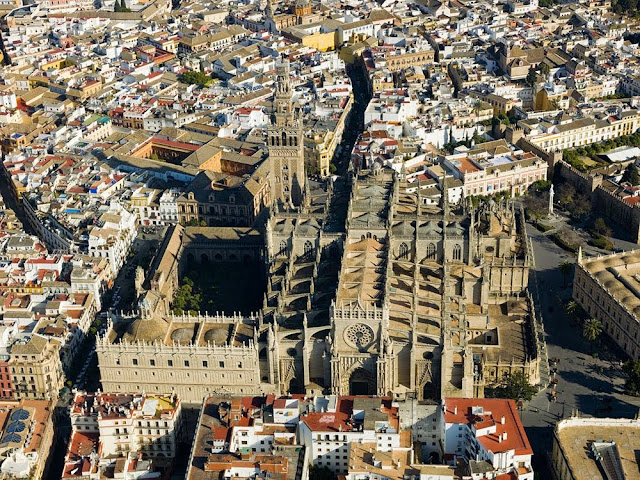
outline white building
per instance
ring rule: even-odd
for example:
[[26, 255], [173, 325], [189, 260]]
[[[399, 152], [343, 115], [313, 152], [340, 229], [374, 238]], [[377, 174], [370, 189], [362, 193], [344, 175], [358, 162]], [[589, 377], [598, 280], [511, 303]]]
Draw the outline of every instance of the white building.
[[361, 442], [374, 443], [379, 452], [389, 452], [403, 448], [410, 449], [410, 435], [402, 437], [399, 430], [398, 408], [393, 406], [390, 398], [352, 397], [331, 396], [327, 397], [316, 397], [310, 412], [301, 417], [298, 429], [299, 442], [310, 449], [310, 462], [319, 467], [327, 467], [337, 474], [347, 474], [349, 465], [349, 450], [351, 442]]
[[89, 254], [96, 257], [108, 258], [113, 276], [117, 275], [125, 260], [137, 233], [136, 226], [136, 216], [126, 210], [116, 203], [112, 203], [108, 211], [101, 215], [97, 224], [89, 231]]
[[175, 458], [177, 439], [181, 425], [181, 403], [176, 395], [118, 394], [98, 393], [94, 395], [83, 392], [76, 392], [70, 411], [70, 415], [73, 432], [98, 434], [101, 448], [96, 450], [103, 459], [112, 456], [124, 456], [131, 452], [141, 453], [143, 458]]
[[171, 189], [169, 190], [165, 190], [160, 197], [159, 202], [159, 212], [162, 223], [166, 225], [173, 224], [177, 224], [179, 221], [177, 199], [182, 193], [176, 189]]
[[472, 460], [477, 463], [483, 462], [486, 477], [491, 478], [503, 474], [512, 474], [519, 480], [533, 480], [534, 474], [531, 463], [533, 453], [513, 400], [498, 399], [447, 398], [443, 402], [440, 415], [441, 438], [444, 449], [443, 453], [449, 464], [455, 465], [458, 459]]

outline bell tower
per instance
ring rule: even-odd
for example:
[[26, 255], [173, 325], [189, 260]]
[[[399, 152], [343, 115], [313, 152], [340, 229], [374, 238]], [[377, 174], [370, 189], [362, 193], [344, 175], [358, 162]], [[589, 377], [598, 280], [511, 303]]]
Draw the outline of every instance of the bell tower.
[[304, 160], [304, 146], [301, 115], [294, 110], [292, 99], [292, 91], [289, 62], [285, 59], [281, 59], [276, 62], [277, 79], [273, 105], [273, 111], [270, 128], [268, 134], [268, 144], [271, 185], [271, 194], [273, 201], [286, 205], [301, 206], [306, 178]]

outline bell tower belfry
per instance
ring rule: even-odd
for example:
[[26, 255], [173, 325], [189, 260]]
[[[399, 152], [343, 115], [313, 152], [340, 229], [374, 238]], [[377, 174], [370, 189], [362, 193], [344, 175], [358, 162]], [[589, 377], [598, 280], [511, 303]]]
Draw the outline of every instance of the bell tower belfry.
[[271, 196], [274, 202], [286, 205], [298, 206], [302, 204], [303, 194], [306, 178], [304, 160], [304, 146], [301, 115], [294, 110], [292, 98], [293, 92], [291, 84], [289, 60], [281, 59], [276, 62], [277, 81], [274, 97], [272, 119], [268, 134], [268, 144], [271, 184]]

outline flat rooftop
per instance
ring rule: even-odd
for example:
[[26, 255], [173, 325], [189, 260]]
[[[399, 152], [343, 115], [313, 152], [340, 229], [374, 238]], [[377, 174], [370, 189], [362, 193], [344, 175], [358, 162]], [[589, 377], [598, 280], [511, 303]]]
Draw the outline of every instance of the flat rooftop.
[[640, 471], [636, 454], [640, 446], [640, 421], [627, 419], [573, 418], [562, 421], [557, 425], [555, 434], [571, 469], [575, 473], [579, 473], [580, 478], [595, 480], [604, 479], [602, 471], [590, 450], [591, 443], [598, 440], [615, 441], [619, 454], [620, 463], [625, 479], [640, 479]]

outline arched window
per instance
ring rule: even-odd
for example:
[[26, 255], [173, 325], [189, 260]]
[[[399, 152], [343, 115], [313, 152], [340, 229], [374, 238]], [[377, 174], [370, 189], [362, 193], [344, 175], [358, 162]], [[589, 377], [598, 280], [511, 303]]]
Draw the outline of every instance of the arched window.
[[285, 241], [281, 241], [280, 244], [280, 253], [285, 253], [287, 249], [287, 243]]
[[436, 258], [436, 247], [434, 243], [430, 243], [427, 247], [426, 254], [427, 258], [433, 260], [437, 259]]
[[403, 242], [403, 243], [400, 244], [399, 251], [399, 258], [401, 259], [405, 259], [408, 257], [409, 251], [407, 244]]
[[286, 146], [287, 144], [286, 133], [284, 132], [282, 132], [282, 146]]
[[313, 252], [313, 246], [311, 242], [312, 241], [307, 240], [304, 245], [304, 255], [307, 256], [311, 256]]
[[462, 256], [462, 250], [460, 245], [459, 244], [455, 244], [453, 250], [453, 260], [455, 260], [460, 261]]

